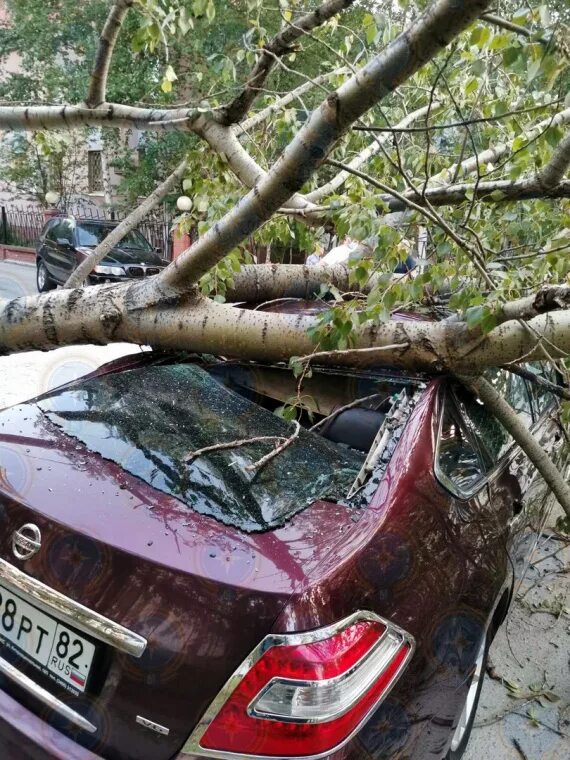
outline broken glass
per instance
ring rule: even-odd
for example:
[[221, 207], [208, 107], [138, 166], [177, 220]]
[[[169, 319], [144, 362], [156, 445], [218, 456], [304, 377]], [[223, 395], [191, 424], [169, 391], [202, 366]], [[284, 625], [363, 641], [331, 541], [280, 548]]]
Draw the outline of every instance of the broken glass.
[[292, 425], [215, 381], [205, 370], [193, 363], [164, 366], [148, 366], [86, 380], [44, 396], [38, 403], [43, 412], [67, 434], [157, 489], [177, 498], [194, 510], [246, 531], [262, 531], [281, 525], [312, 502], [321, 499], [344, 503], [349, 488], [362, 464], [362, 455], [337, 445], [303, 429], [293, 443], [260, 470], [252, 472], [245, 469], [273, 449], [271, 443], [258, 443], [206, 453], [187, 463], [189, 453], [210, 445], [258, 436], [279, 436], [287, 438], [294, 432]]

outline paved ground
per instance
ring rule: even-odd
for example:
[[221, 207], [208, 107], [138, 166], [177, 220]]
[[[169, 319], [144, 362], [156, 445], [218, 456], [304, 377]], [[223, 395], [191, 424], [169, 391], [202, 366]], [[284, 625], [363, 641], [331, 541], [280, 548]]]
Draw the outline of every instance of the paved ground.
[[[64, 348], [49, 352], [30, 352], [4, 357], [0, 361], [0, 408], [29, 398], [89, 372], [101, 365], [120, 356], [140, 350], [138, 346], [124, 343], [108, 346], [81, 346]], [[36, 293], [35, 274], [35, 267], [27, 264], [6, 262], [0, 263], [0, 298], [11, 298]]]
[[[553, 532], [555, 512], [540, 540], [513, 606], [507, 625], [503, 627], [491, 649], [492, 667], [484, 685], [475, 731], [464, 760], [570, 760], [570, 546]], [[33, 352], [0, 358], [0, 407], [23, 400], [87, 372], [116, 357], [140, 349], [128, 343], [105, 347], [84, 346], [61, 349], [47, 353]], [[29, 265], [0, 262], [0, 298], [35, 293], [35, 268]]]
[[35, 268], [32, 264], [14, 263], [3, 261], [0, 264], [0, 298], [8, 297], [9, 298], [36, 293], [35, 274]]
[[[552, 527], [559, 512], [555, 511], [539, 541], [506, 623], [500, 631], [490, 651], [491, 662], [483, 689], [474, 732], [464, 760], [570, 760], [570, 544], [554, 532]], [[522, 568], [517, 568], [520, 577]]]

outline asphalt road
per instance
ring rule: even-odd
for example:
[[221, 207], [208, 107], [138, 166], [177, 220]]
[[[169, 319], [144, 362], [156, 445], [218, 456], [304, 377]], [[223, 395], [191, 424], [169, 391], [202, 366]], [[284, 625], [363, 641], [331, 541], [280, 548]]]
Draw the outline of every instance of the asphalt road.
[[36, 274], [35, 268], [32, 264], [15, 263], [3, 261], [0, 264], [0, 298], [12, 298], [37, 293], [35, 278]]
[[[570, 757], [570, 665], [568, 657], [570, 638], [570, 546], [562, 544], [548, 525], [523, 580], [506, 626], [502, 628], [489, 652], [494, 666], [484, 684], [474, 732], [463, 760], [565, 760]], [[83, 374], [114, 358], [141, 349], [129, 343], [109, 346], [75, 346], [47, 352], [30, 352], [0, 358], [0, 408], [24, 400]], [[0, 261], [0, 298], [36, 294], [34, 266]], [[546, 691], [551, 697], [533, 697]], [[559, 512], [555, 510], [550, 526]]]

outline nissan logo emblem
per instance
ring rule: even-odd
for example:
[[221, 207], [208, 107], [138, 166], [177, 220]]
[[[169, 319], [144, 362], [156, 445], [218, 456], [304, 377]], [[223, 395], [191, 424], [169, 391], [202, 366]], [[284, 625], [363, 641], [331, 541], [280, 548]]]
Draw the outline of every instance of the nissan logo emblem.
[[24, 525], [18, 530], [13, 533], [12, 538], [12, 547], [13, 553], [18, 560], [26, 560], [34, 556], [41, 549], [41, 534], [39, 528], [33, 524], [29, 523]]

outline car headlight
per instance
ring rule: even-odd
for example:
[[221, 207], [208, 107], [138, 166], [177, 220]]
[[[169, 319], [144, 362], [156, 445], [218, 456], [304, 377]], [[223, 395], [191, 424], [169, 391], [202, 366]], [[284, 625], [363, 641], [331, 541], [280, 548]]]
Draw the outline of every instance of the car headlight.
[[98, 265], [93, 269], [94, 273], [99, 274], [105, 275], [120, 276], [124, 276], [125, 272], [122, 267], [102, 265]]

